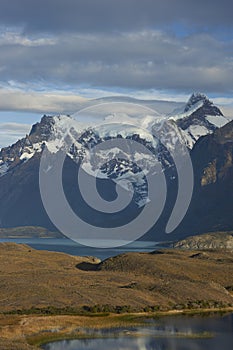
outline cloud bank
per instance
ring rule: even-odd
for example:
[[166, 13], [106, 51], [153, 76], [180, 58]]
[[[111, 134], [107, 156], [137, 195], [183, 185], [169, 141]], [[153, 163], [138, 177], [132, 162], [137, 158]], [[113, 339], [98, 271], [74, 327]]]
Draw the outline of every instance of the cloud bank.
[[12, 87], [20, 83], [33, 88], [35, 81], [40, 88], [52, 85], [58, 88], [73, 88], [77, 86], [106, 87], [116, 87], [136, 89], [164, 89], [190, 92], [197, 90], [212, 92], [231, 93], [233, 84], [233, 48], [229, 48], [229, 43], [216, 39], [207, 34], [195, 34], [182, 38], [159, 31], [150, 30], [140, 32], [109, 34], [105, 33], [91, 34], [63, 34], [49, 39], [44, 37], [33, 39], [25, 35], [11, 32], [5, 33], [0, 37], [0, 80]]
[[0, 110], [13, 110], [17, 109], [46, 112], [70, 112], [79, 104], [78, 97], [80, 91], [86, 91], [85, 96], [92, 97], [95, 90], [97, 98], [104, 91], [111, 91], [115, 94], [124, 93], [148, 95], [149, 91], [165, 92], [168, 98], [172, 95], [182, 96], [197, 91], [205, 92], [213, 97], [231, 97], [233, 88], [233, 23], [232, 18], [233, 2], [229, 0], [208, 0], [204, 1], [178, 0], [143, 0], [43, 0], [39, 1], [23, 0], [1, 0], [0, 5]]
[[203, 1], [199, 0], [162, 0], [95, 0], [42, 0], [38, 1], [24, 0], [1, 0], [0, 22], [7, 26], [22, 26], [27, 33], [41, 33], [42, 31], [47, 33], [64, 32], [97, 32], [132, 31], [161, 26], [182, 25], [196, 29], [210, 28], [215, 29], [222, 26], [227, 29], [232, 28], [232, 20], [233, 4], [231, 0], [207, 0]]

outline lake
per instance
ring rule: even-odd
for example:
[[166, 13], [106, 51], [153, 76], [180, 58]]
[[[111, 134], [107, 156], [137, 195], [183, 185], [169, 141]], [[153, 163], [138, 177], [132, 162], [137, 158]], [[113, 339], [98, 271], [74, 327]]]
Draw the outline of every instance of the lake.
[[[45, 350], [124, 350], [208, 350], [232, 350], [233, 346], [233, 314], [222, 316], [211, 316], [207, 317], [195, 316], [191, 317], [185, 316], [165, 317], [152, 321], [149, 326], [137, 327], [113, 331], [107, 330], [95, 332], [89, 331], [90, 336], [94, 336], [92, 339], [74, 340], [68, 340], [60, 341], [48, 344], [41, 347]], [[208, 338], [203, 337], [195, 338], [195, 334], [202, 332], [210, 332], [213, 336]], [[103, 339], [94, 339], [94, 337], [100, 335], [106, 337]]]
[[62, 252], [73, 255], [80, 256], [94, 256], [102, 260], [122, 253], [129, 252], [143, 252], [150, 252], [157, 249], [162, 248], [154, 242], [137, 241], [122, 247], [105, 249], [103, 248], [94, 248], [80, 245], [73, 241], [69, 239], [64, 238], [60, 239], [48, 238], [14, 238], [10, 239], [8, 238], [4, 239], [0, 239], [0, 242], [10, 242], [27, 244], [33, 248], [41, 250], [46, 250], [53, 251]]

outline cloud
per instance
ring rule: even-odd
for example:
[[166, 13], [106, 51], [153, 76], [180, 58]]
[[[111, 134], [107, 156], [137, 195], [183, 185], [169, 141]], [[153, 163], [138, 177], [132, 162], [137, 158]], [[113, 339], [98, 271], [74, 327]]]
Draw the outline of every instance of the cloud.
[[35, 33], [43, 31], [47, 33], [62, 32], [94, 32], [125, 31], [140, 30], [143, 28], [154, 28], [160, 25], [169, 25], [179, 23], [200, 27], [210, 27], [214, 28], [223, 26], [232, 28], [232, 20], [233, 4], [231, 0], [207, 0], [203, 1], [199, 0], [165, 0], [161, 1], [149, 0], [77, 0], [42, 0], [38, 1], [24, 0], [1, 0], [0, 22], [4, 25], [9, 26], [22, 26], [27, 33]]
[[[138, 32], [83, 34], [64, 34], [47, 38], [42, 36], [34, 39], [21, 33], [7, 33], [0, 39], [0, 69], [2, 82], [10, 86], [22, 84], [22, 89], [32, 89], [35, 82], [43, 89], [51, 85], [57, 89], [73, 89], [84, 86], [93, 87], [105, 87], [112, 88], [117, 87], [140, 90], [144, 89], [173, 90], [189, 93], [195, 90], [200, 90], [208, 93], [212, 92], [231, 93], [233, 84], [233, 49], [229, 43], [212, 37], [208, 34], [194, 34], [184, 37], [179, 37], [156, 30], [144, 30]], [[28, 103], [34, 97], [29, 95]]]
[[65, 114], [73, 113], [80, 109], [81, 104], [87, 100], [79, 96], [73, 94], [69, 94], [54, 92], [47, 93], [28, 91], [26, 92], [15, 89], [10, 90], [0, 89], [0, 110], [23, 111], [37, 112], [43, 114], [58, 114], [67, 113]]
[[15, 123], [0, 123], [0, 148], [3, 147], [7, 146], [5, 145], [10, 145], [14, 143], [18, 140], [26, 136], [24, 135], [28, 134], [31, 128], [31, 125], [27, 124]]
[[195, 91], [201, 91], [209, 94], [232, 95], [233, 77], [233, 23], [232, 18], [233, 2], [229, 0], [195, 0], [143, 0], [42, 0], [38, 1], [24, 0], [0, 0], [0, 87], [0, 110], [28, 110], [46, 113], [70, 113], [78, 109], [80, 103], [78, 95], [80, 91], [88, 97], [101, 96], [103, 91], [113, 91], [115, 95], [121, 91], [127, 91], [136, 96], [152, 95], [151, 92], [155, 91], [157, 96], [162, 95], [183, 96]]
[[30, 39], [29, 37], [20, 35], [20, 33], [16, 31], [3, 31], [0, 36], [0, 45], [3, 46], [10, 46], [15, 45], [32, 47], [43, 46], [54, 45], [55, 43], [54, 39], [48, 37], [42, 38], [36, 38]]

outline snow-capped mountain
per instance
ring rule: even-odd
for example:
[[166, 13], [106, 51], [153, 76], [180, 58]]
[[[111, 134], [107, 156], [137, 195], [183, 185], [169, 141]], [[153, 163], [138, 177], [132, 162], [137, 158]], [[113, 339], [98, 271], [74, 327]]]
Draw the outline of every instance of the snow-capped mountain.
[[219, 108], [215, 106], [204, 94], [196, 93], [191, 96], [185, 107], [181, 110], [168, 115], [148, 115], [138, 118], [133, 118], [126, 114], [121, 113], [106, 115], [104, 120], [96, 126], [92, 127], [87, 124], [81, 123], [71, 117], [66, 115], [54, 116], [43, 116], [40, 122], [33, 125], [30, 134], [13, 145], [2, 149], [0, 153], [0, 172], [3, 174], [14, 166], [31, 158], [36, 153], [40, 153], [45, 145], [46, 145], [51, 152], [56, 152], [67, 144], [72, 143], [72, 150], [68, 151], [71, 157], [74, 157], [75, 149], [78, 154], [85, 149], [89, 149], [95, 145], [107, 139], [112, 138], [134, 139], [139, 142], [144, 143], [146, 147], [154, 151], [158, 148], [159, 141], [154, 134], [153, 130], [157, 129], [163, 121], [174, 121], [178, 128], [179, 132], [177, 136], [186, 143], [189, 148], [193, 147], [199, 137], [211, 133], [216, 129], [226, 124], [229, 120], [225, 118]]
[[[148, 190], [146, 177], [157, 173], [159, 164], [161, 165], [159, 171], [164, 172], [168, 183], [173, 192], [172, 200], [176, 199], [176, 173], [172, 153], [178, 144], [187, 145], [192, 158], [194, 153], [196, 159], [203, 158], [203, 164], [197, 166], [196, 174], [203, 174], [203, 168], [207, 169], [202, 181], [207, 181], [212, 170], [208, 168], [209, 161], [204, 160], [204, 146], [199, 153], [198, 145], [203, 144], [202, 140], [213, 136], [210, 140], [215, 139], [219, 128], [220, 133], [227, 121], [220, 110], [202, 94], [193, 94], [184, 108], [169, 115], [159, 115], [148, 111], [142, 116], [134, 116], [123, 112], [117, 113], [111, 110], [103, 111], [104, 117], [101, 122], [94, 125], [83, 124], [76, 118], [65, 115], [55, 116], [43, 116], [40, 122], [33, 126], [29, 135], [8, 147], [0, 150], [0, 225], [4, 227], [26, 225], [37, 225], [54, 229], [43, 207], [40, 195], [39, 182], [39, 168], [43, 149], [47, 149], [50, 154], [56, 154], [61, 151], [67, 155], [65, 182], [67, 190], [71, 196], [71, 202], [74, 208], [80, 210], [85, 213], [88, 209], [80, 198], [80, 193], [73, 191], [76, 184], [76, 172], [82, 159], [83, 170], [89, 176], [100, 178], [102, 189], [108, 199], [114, 183], [118, 183], [125, 189], [136, 193], [133, 198], [134, 202], [126, 214], [126, 222], [131, 214], [141, 209], [148, 200]], [[116, 223], [118, 219], [117, 215], [105, 216], [106, 225], [111, 226], [112, 222]], [[91, 214], [98, 224], [102, 224], [102, 219], [95, 214]], [[112, 147], [100, 148], [107, 141], [112, 142]], [[227, 153], [226, 170], [230, 162], [230, 152]], [[132, 146], [134, 141], [138, 145], [136, 148]], [[188, 232], [189, 226], [184, 229]], [[132, 186], [128, 187], [129, 182]], [[215, 177], [211, 175], [211, 179]]]
[[[185, 144], [188, 148], [192, 149], [197, 140], [202, 136], [209, 134], [219, 127], [225, 125], [228, 121], [217, 107], [204, 95], [197, 93], [192, 95], [183, 110], [168, 116], [163, 116], [149, 111], [141, 117], [133, 117], [126, 113], [112, 113], [108, 110], [100, 110], [103, 115], [102, 122], [94, 126], [86, 125], [74, 118], [66, 115], [54, 116], [43, 116], [40, 122], [33, 126], [29, 135], [10, 146], [2, 149], [0, 153], [0, 176], [9, 173], [16, 167], [28, 161], [36, 155], [40, 155], [45, 147], [52, 153], [63, 151], [76, 163], [83, 159], [83, 168], [90, 175], [107, 179], [111, 179], [117, 182], [121, 180], [129, 180], [138, 193], [136, 199], [138, 205], [142, 206], [148, 201], [145, 175], [156, 173], [158, 164], [162, 163], [162, 171], [174, 168], [171, 152], [176, 146], [177, 142]], [[122, 149], [112, 143], [112, 147], [107, 150], [96, 150], [96, 146], [107, 140], [128, 140], [128, 149]], [[140, 150], [130, 145], [134, 140], [136, 144], [141, 145]], [[170, 177], [175, 179], [175, 172], [171, 171]], [[157, 132], [162, 128], [162, 132]]]
[[219, 108], [212, 103], [204, 94], [198, 93], [194, 93], [190, 98], [184, 109], [171, 114], [169, 119], [175, 121], [177, 125], [182, 131], [183, 136], [185, 140], [186, 145], [191, 149], [199, 138], [206, 135], [211, 133], [218, 128], [223, 126], [230, 121], [225, 117], [223, 115]]

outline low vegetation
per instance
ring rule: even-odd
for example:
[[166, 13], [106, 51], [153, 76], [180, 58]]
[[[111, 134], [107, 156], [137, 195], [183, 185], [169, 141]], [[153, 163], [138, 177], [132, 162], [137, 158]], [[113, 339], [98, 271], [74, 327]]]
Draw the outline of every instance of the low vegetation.
[[[182, 313], [190, 313], [233, 310], [233, 253], [220, 250], [193, 251], [179, 250], [163, 250], [152, 253], [127, 253], [100, 262], [96, 259], [91, 257], [76, 257], [61, 253], [34, 250], [29, 246], [3, 242], [0, 246], [0, 271], [1, 275], [0, 292], [0, 332], [1, 344], [5, 344], [4, 350], [11, 349], [27, 349], [45, 340], [85, 336], [84, 328], [98, 328], [122, 326], [142, 322], [145, 316], [155, 316], [169, 314], [174, 315]], [[16, 339], [21, 342], [18, 348], [11, 345]]]

